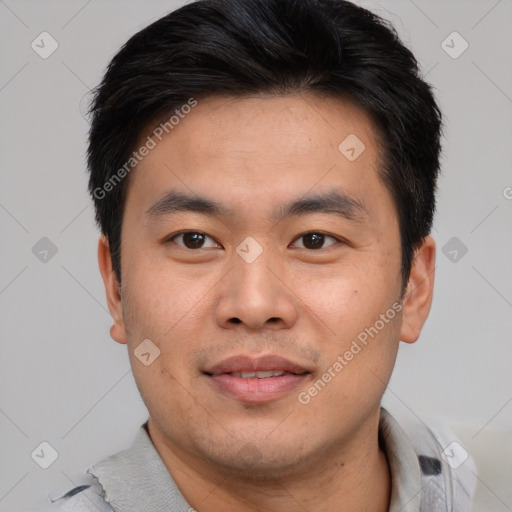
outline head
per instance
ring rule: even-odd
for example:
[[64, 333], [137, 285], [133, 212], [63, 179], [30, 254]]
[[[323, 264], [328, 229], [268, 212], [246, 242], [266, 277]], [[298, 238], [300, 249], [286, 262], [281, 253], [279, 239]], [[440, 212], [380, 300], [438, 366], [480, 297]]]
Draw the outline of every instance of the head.
[[[384, 21], [352, 3], [339, 0], [202, 0], [185, 5], [132, 37], [111, 62], [95, 95], [88, 157], [91, 191], [100, 228], [99, 260], [114, 324], [110, 333], [116, 341], [128, 344], [133, 373], [155, 429], [174, 450], [192, 458], [235, 469], [289, 471], [355, 439], [375, 424], [380, 400], [393, 368], [399, 341], [416, 342], [431, 305], [435, 248], [430, 236], [439, 163], [441, 116], [429, 86], [420, 78], [416, 59]], [[285, 365], [285, 382], [271, 384], [278, 376], [253, 384], [239, 381], [238, 370], [281, 370]], [[137, 358], [137, 349], [145, 338], [158, 356], [147, 366]], [[277, 427], [289, 415], [288, 424]]]

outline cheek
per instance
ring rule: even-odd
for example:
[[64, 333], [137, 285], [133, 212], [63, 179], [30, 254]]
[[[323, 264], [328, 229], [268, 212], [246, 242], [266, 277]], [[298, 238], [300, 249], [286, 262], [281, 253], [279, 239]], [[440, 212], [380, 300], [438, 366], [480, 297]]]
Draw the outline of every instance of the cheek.
[[[173, 402], [179, 409], [183, 419], [189, 414], [191, 406], [188, 396], [184, 390], [189, 388], [191, 372], [188, 363], [191, 358], [190, 352], [193, 348], [191, 341], [195, 336], [192, 325], [197, 323], [185, 296], [190, 295], [176, 292], [173, 281], [156, 279], [148, 271], [142, 281], [134, 278], [139, 274], [131, 273], [132, 281], [126, 283], [127, 291], [127, 299], [125, 305], [125, 319], [128, 332], [128, 345], [130, 361], [135, 381], [145, 403], [152, 414], [156, 414], [163, 404]], [[151, 340], [150, 354], [154, 359], [148, 366], [138, 357], [143, 352], [138, 348], [143, 340]]]
[[[385, 308], [374, 314], [369, 313], [365, 306], [365, 314], [356, 320], [349, 310], [338, 314], [336, 325], [331, 324], [335, 334], [332, 338], [332, 343], [324, 345], [323, 366], [317, 375], [316, 388], [323, 390], [318, 394], [319, 398], [314, 405], [320, 415], [325, 407], [339, 420], [350, 411], [370, 411], [380, 400], [391, 375], [397, 355], [400, 319], [393, 309]], [[343, 405], [340, 409], [332, 408], [333, 404]], [[317, 393], [310, 388], [312, 394]], [[386, 320], [382, 320], [381, 313]]]
[[383, 271], [381, 263], [369, 264], [355, 263], [332, 273], [330, 279], [313, 280], [303, 289], [308, 291], [301, 297], [315, 315], [313, 317], [326, 337], [322, 344], [324, 356], [325, 372], [337, 361], [338, 356], [342, 356], [342, 371], [337, 364], [338, 371], [330, 370], [336, 374], [335, 383], [326, 397], [337, 390], [329, 399], [341, 399], [349, 402], [365, 388], [374, 399], [381, 392], [382, 382], [387, 382], [393, 368], [398, 345], [400, 322], [398, 296], [400, 283], [392, 279], [393, 273]]
[[337, 268], [333, 267], [325, 272], [310, 275], [306, 278], [299, 276], [295, 279], [295, 292], [308, 309], [313, 312], [332, 328], [335, 333], [348, 334], [351, 330], [364, 327], [378, 319], [380, 313], [384, 313], [392, 304], [399, 290], [398, 282], [390, 280], [390, 273], [383, 270], [381, 265], [355, 261], [345, 263]]
[[191, 321], [201, 307], [201, 303], [208, 289], [208, 285], [203, 279], [190, 277], [164, 259], [149, 261], [141, 257], [126, 269], [126, 283], [128, 318], [134, 330], [146, 329], [150, 333], [159, 338], [166, 338]]
[[170, 438], [172, 438], [172, 433], [189, 431], [191, 425], [197, 422], [197, 417], [200, 412], [197, 402], [191, 398], [190, 390], [190, 384], [183, 375], [179, 374], [176, 368], [169, 364], [169, 359], [163, 352], [150, 367], [145, 367], [132, 360], [134, 378], [142, 398], [151, 416], [160, 424], [166, 426]]

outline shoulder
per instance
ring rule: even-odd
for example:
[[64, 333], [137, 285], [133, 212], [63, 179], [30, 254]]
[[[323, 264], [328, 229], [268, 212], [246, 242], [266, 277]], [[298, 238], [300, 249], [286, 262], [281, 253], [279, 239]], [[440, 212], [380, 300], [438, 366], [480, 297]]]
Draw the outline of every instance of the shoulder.
[[89, 475], [87, 483], [82, 484], [71, 489], [58, 498], [52, 500], [52, 505], [47, 512], [88, 512], [92, 511], [97, 512], [114, 512], [114, 509], [105, 501], [102, 487], [96, 479]]
[[[476, 467], [474, 461], [453, 432], [445, 422], [429, 420], [428, 425], [417, 419], [400, 417], [399, 421], [391, 416], [385, 409], [381, 409], [381, 419], [380, 430], [386, 449], [386, 454], [391, 465], [395, 470], [395, 485], [406, 487], [406, 491], [414, 495], [421, 505], [413, 510], [430, 511], [451, 510], [455, 512], [468, 512], [471, 508], [477, 477]], [[413, 471], [417, 476], [414, 485], [410, 485], [409, 475]]]

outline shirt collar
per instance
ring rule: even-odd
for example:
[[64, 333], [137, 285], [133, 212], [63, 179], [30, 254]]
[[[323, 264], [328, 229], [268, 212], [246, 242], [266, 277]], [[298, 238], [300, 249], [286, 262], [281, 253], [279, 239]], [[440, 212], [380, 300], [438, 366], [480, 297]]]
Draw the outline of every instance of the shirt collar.
[[420, 512], [421, 500], [422, 478], [417, 454], [405, 433], [393, 417], [385, 409], [381, 408], [379, 428], [379, 439], [387, 458], [391, 473], [391, 495], [389, 512]]
[[147, 422], [140, 427], [131, 447], [105, 459], [89, 468], [87, 472], [91, 474], [98, 479], [103, 488], [106, 500], [116, 512], [127, 512], [136, 510], [138, 512], [148, 512], [168, 510], [175, 512], [189, 512], [193, 510], [179, 490], [154, 446], [147, 431]]

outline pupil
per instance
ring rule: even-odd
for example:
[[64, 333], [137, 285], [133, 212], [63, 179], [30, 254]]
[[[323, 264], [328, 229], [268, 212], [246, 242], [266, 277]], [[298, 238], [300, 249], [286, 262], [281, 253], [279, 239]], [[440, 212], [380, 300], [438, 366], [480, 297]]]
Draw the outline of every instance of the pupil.
[[183, 235], [183, 239], [185, 244], [188, 248], [200, 248], [203, 242], [203, 237], [205, 236], [199, 233], [186, 233]]
[[[319, 248], [323, 245], [324, 235], [312, 233], [304, 236], [306, 242], [303, 244], [307, 247], [312, 249]], [[313, 243], [308, 243], [307, 240], [311, 241]]]

